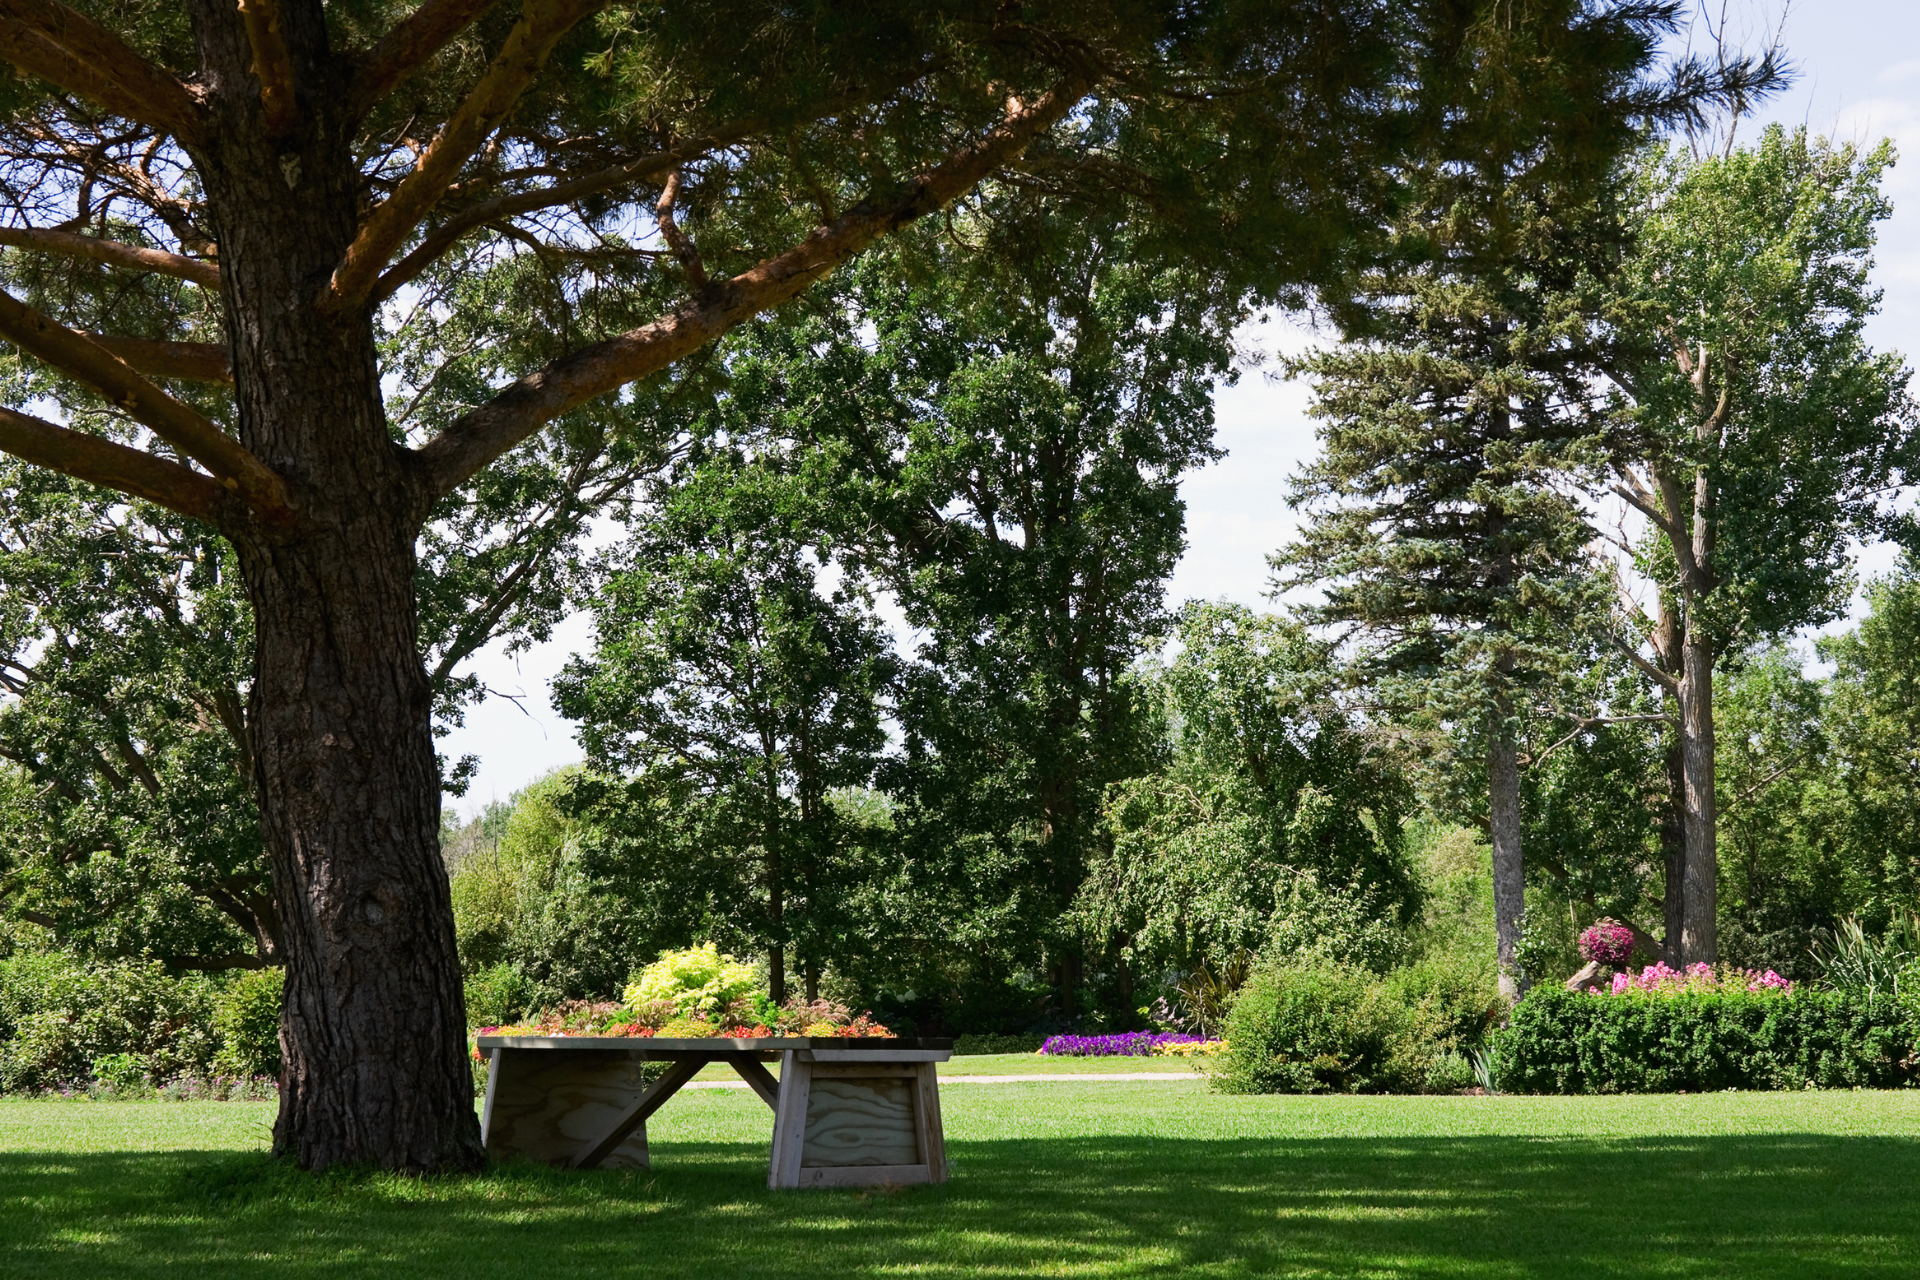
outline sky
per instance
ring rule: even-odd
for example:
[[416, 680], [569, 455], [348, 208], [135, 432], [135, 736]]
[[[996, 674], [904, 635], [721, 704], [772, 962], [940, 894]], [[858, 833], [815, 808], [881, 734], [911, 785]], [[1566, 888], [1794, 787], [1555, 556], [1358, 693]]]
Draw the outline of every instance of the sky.
[[[1920, 0], [1801, 0], [1786, 13], [1783, 44], [1798, 73], [1794, 85], [1764, 106], [1740, 134], [1748, 140], [1773, 121], [1868, 146], [1890, 136], [1903, 156], [1883, 187], [1895, 205], [1892, 217], [1882, 225], [1875, 280], [1886, 293], [1882, 311], [1868, 326], [1875, 348], [1896, 350], [1920, 361]], [[1216, 396], [1217, 440], [1227, 456], [1184, 480], [1189, 545], [1168, 586], [1169, 601], [1225, 598], [1260, 608], [1266, 604], [1267, 554], [1287, 542], [1298, 522], [1284, 501], [1288, 477], [1317, 452], [1306, 387], [1273, 376], [1270, 359], [1326, 339], [1284, 318], [1242, 332], [1242, 347], [1268, 359], [1242, 371], [1237, 382]], [[551, 640], [511, 659], [497, 646], [478, 655], [473, 668], [498, 695], [475, 709], [439, 745], [444, 755], [478, 755], [481, 766], [466, 796], [449, 802], [463, 816], [580, 757], [572, 726], [550, 706], [549, 681], [571, 655], [591, 648], [593, 630], [584, 615], [562, 622]], [[1728, 0], [1731, 29], [1750, 46], [1763, 42], [1781, 16], [1779, 2]], [[1890, 548], [1869, 546], [1860, 553], [1862, 575], [1884, 572], [1894, 561]]]

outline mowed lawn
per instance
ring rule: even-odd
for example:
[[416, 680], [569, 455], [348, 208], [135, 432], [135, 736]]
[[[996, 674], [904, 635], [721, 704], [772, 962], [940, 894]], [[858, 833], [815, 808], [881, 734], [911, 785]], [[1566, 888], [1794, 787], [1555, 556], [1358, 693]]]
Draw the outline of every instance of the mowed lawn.
[[416, 1180], [368, 1174], [309, 1177], [274, 1165], [263, 1156], [271, 1105], [0, 1101], [0, 1274], [9, 1277], [535, 1277], [889, 1277], [1140, 1276], [1809, 1277], [1920, 1277], [1920, 1093], [1751, 1094], [1612, 1098], [1239, 1098], [1211, 1095], [1199, 1081], [1125, 1082], [952, 1083], [943, 1092], [953, 1179], [940, 1189], [768, 1193], [763, 1187], [770, 1112], [742, 1090], [691, 1091], [670, 1103], [652, 1124], [654, 1170], [580, 1174], [509, 1165], [475, 1178]]

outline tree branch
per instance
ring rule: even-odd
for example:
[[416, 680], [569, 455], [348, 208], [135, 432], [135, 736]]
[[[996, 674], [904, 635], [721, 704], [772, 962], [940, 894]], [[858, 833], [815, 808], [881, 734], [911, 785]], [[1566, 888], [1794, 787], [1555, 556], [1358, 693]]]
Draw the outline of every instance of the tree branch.
[[1086, 75], [1075, 73], [1030, 105], [1016, 103], [988, 136], [920, 175], [905, 196], [880, 206], [867, 200], [809, 235], [801, 244], [714, 287], [710, 294], [641, 327], [563, 357], [522, 378], [416, 451], [427, 503], [452, 490], [555, 417], [576, 406], [664, 368], [751, 317], [796, 295], [876, 240], [953, 201], [1022, 152], [1032, 139], [1062, 119], [1091, 87]]
[[696, 246], [679, 227], [673, 212], [675, 202], [681, 188], [681, 173], [677, 168], [669, 174], [655, 208], [656, 223], [663, 238], [680, 264], [691, 294], [698, 297], [709, 292], [711, 285], [705, 266]]
[[211, 421], [142, 377], [125, 361], [80, 333], [58, 323], [0, 290], [0, 335], [43, 361], [99, 390], [105, 397], [183, 453], [205, 466], [219, 482], [236, 491], [253, 509], [271, 522], [291, 519], [291, 501], [283, 480]]
[[414, 169], [366, 220], [333, 276], [326, 307], [338, 314], [367, 300], [383, 267], [425, 214], [439, 200], [467, 160], [507, 114], [539, 73], [553, 47], [572, 26], [602, 6], [606, 0], [530, 0], [485, 74], [420, 157]]
[[220, 288], [221, 274], [217, 265], [161, 250], [141, 247], [99, 237], [37, 228], [0, 227], [0, 245], [88, 259], [127, 269], [175, 276], [212, 289]]
[[95, 334], [87, 334], [93, 342], [122, 360], [136, 371], [147, 375], [192, 381], [233, 385], [233, 378], [228, 350], [218, 344], [181, 342]]
[[171, 461], [95, 436], [70, 429], [0, 406], [0, 449], [27, 462], [156, 503], [179, 513], [219, 527], [229, 494], [217, 481]]
[[395, 26], [368, 51], [346, 93], [347, 112], [356, 117], [361, 116], [413, 74], [440, 49], [494, 5], [499, 0], [426, 0]]
[[381, 277], [372, 294], [373, 301], [383, 301], [429, 266], [467, 233], [497, 221], [561, 204], [622, 185], [644, 181], [672, 171], [686, 162], [743, 139], [758, 128], [758, 120], [741, 120], [675, 147], [535, 190], [494, 197], [456, 213], [424, 237], [421, 243]]
[[1630, 489], [1626, 485], [1616, 483], [1610, 487], [1612, 492], [1642, 514], [1657, 528], [1671, 537], [1674, 526], [1663, 513], [1647, 499], [1647, 495], [1638, 491], [1638, 486]]
[[0, 0], [0, 54], [27, 72], [100, 103], [117, 114], [169, 132], [186, 145], [197, 141], [204, 112], [178, 78], [149, 62], [111, 32], [56, 0]]
[[1679, 687], [1679, 679], [1651, 663], [1625, 644], [1615, 641], [1615, 647], [1644, 674], [1670, 695], [1677, 695]]
[[238, 0], [238, 6], [254, 58], [252, 70], [260, 85], [264, 121], [269, 137], [283, 137], [292, 131], [297, 119], [295, 75], [290, 55], [280, 29], [280, 17], [277, 0]]

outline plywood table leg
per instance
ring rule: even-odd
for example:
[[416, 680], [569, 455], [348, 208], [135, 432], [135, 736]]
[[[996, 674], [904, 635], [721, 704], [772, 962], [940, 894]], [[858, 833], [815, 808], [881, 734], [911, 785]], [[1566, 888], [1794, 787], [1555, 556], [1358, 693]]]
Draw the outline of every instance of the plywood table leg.
[[692, 1058], [673, 1062], [666, 1073], [647, 1090], [637, 1104], [597, 1141], [580, 1154], [574, 1161], [575, 1168], [593, 1168], [622, 1144], [626, 1138], [669, 1098], [705, 1066], [704, 1059]]
[[773, 1141], [770, 1163], [768, 1185], [772, 1189], [799, 1187], [813, 1064], [801, 1061], [793, 1050], [782, 1053], [781, 1075], [778, 1084]]
[[944, 1139], [935, 1062], [916, 1063], [916, 1098], [915, 1113], [921, 1158], [928, 1168], [928, 1181], [935, 1184], [943, 1183], [948, 1179], [944, 1151]]

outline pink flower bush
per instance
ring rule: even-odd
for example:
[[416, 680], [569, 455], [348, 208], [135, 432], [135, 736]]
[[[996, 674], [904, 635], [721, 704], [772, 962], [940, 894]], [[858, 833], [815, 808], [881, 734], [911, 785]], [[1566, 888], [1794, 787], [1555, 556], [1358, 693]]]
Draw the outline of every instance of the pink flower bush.
[[[1655, 995], [1673, 995], [1696, 992], [1744, 990], [1755, 993], [1791, 994], [1795, 984], [1771, 970], [1763, 972], [1728, 968], [1717, 971], [1710, 965], [1701, 962], [1690, 966], [1683, 972], [1657, 962], [1635, 974], [1628, 971], [1614, 974], [1609, 994], [1617, 996], [1637, 992]], [[1608, 993], [1596, 990], [1595, 995]]]
[[1604, 965], [1616, 967], [1624, 965], [1630, 958], [1634, 943], [1634, 936], [1631, 929], [1610, 919], [1603, 919], [1582, 933], [1579, 939], [1580, 951], [1587, 960]]

